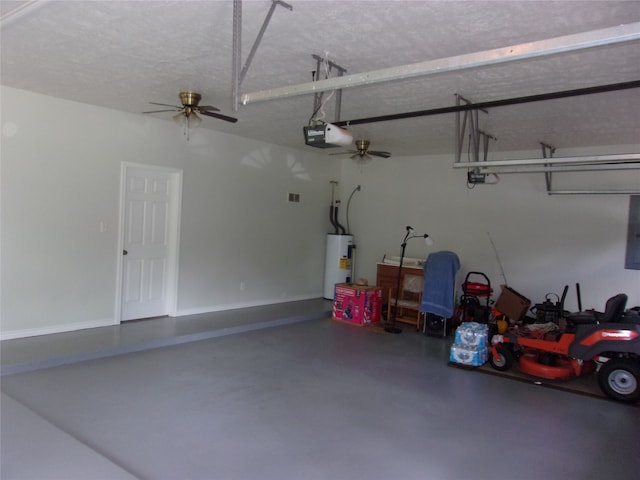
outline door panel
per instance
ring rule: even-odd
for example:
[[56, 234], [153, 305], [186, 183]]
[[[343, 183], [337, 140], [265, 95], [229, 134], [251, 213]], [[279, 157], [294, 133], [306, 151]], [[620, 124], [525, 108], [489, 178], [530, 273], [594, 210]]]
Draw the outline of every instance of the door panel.
[[172, 173], [142, 168], [128, 168], [126, 173], [124, 199], [124, 230], [123, 246], [125, 254], [123, 258], [123, 266], [121, 320], [127, 320], [168, 315], [168, 294], [167, 290], [172, 252], [171, 231], [173, 193], [172, 184]]

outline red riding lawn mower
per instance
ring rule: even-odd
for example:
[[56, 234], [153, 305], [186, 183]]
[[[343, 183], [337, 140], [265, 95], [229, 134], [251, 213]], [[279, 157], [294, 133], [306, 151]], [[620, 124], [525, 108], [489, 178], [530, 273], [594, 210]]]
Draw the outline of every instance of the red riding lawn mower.
[[599, 386], [608, 397], [624, 402], [633, 403], [640, 401], [640, 316], [636, 310], [625, 311], [627, 294], [618, 294], [608, 300], [604, 312], [588, 311], [564, 314], [566, 325], [556, 336], [535, 337], [523, 336], [512, 330], [503, 335], [493, 335], [491, 343], [489, 361], [493, 368], [500, 371], [508, 371], [517, 359], [520, 371], [535, 377], [556, 380], [563, 380], [596, 372]]

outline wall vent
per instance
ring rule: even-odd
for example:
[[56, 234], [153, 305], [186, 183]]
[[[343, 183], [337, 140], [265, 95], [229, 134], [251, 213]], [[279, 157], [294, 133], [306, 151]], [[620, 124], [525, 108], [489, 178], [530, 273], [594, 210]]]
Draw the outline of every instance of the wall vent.
[[300, 203], [300, 194], [298, 193], [288, 193], [288, 202], [291, 203]]

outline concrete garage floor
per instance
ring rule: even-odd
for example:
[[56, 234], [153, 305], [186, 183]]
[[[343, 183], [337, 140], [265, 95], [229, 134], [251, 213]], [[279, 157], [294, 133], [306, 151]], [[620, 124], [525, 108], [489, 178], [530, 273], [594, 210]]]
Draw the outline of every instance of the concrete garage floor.
[[394, 479], [464, 480], [469, 479], [636, 479], [640, 468], [640, 409], [605, 400], [568, 393], [447, 366], [449, 341], [407, 330], [397, 335], [342, 324], [329, 319], [330, 302], [318, 300], [174, 319], [159, 319], [94, 330], [2, 342], [1, 479], [227, 479], [231, 480]]

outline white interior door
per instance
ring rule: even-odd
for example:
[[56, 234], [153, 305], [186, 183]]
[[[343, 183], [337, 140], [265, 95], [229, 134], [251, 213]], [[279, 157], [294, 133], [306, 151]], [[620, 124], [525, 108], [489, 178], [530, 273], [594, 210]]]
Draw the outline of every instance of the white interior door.
[[170, 314], [170, 304], [175, 300], [178, 226], [177, 218], [179, 201], [179, 175], [164, 169], [128, 166], [125, 170], [124, 178], [123, 227], [123, 245], [121, 315], [121, 320], [128, 320], [161, 316]]

